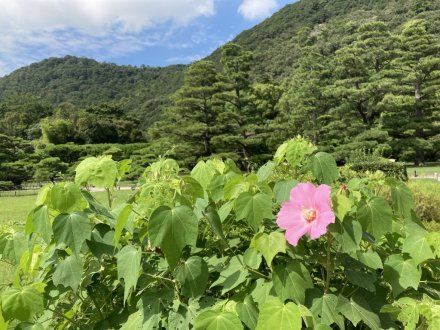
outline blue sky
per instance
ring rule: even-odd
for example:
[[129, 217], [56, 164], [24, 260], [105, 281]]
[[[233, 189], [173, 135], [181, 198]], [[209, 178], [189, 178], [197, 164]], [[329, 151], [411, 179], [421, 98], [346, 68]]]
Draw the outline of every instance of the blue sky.
[[163, 66], [179, 63], [188, 63], [206, 56], [219, 46], [230, 40], [242, 31], [257, 24], [287, 4], [296, 0], [90, 0], [0, 0], [0, 77], [20, 67], [49, 57], [70, 55], [90, 57], [98, 60], [120, 64]]

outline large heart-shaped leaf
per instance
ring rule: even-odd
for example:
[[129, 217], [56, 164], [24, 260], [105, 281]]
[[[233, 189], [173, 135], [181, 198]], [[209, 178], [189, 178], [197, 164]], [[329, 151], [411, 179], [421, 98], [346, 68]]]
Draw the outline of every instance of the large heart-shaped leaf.
[[79, 185], [87, 184], [102, 188], [112, 189], [116, 181], [118, 174], [118, 169], [116, 164], [108, 155], [103, 157], [89, 157], [84, 160], [77, 166], [76, 170], [75, 183]]
[[200, 313], [195, 321], [195, 329], [198, 330], [242, 330], [243, 328], [242, 324], [239, 318], [234, 314], [230, 312], [226, 312], [210, 310]]
[[307, 268], [302, 264], [296, 261], [292, 261], [286, 265], [282, 264], [275, 266], [273, 273], [273, 283], [276, 294], [283, 302], [288, 299], [290, 299], [298, 303], [304, 304], [305, 294], [306, 288], [313, 288], [313, 283]]
[[358, 210], [357, 217], [361, 223], [364, 230], [369, 233], [373, 235], [376, 240], [380, 239], [382, 235], [392, 230], [392, 210], [388, 204], [383, 198], [379, 197], [374, 197], [369, 200], [364, 202], [361, 202]]
[[198, 233], [198, 222], [196, 217], [192, 210], [186, 206], [181, 205], [172, 209], [166, 206], [160, 207], [153, 212], [148, 227], [149, 234], [152, 244], [156, 246], [160, 246], [164, 253], [170, 268], [174, 269], [178, 262], [182, 249], [187, 245], [194, 246], [196, 242]]
[[181, 284], [181, 290], [182, 294], [190, 298], [196, 298], [203, 294], [207, 286], [209, 273], [207, 263], [200, 257], [196, 256], [192, 256], [176, 269], [176, 278]]
[[339, 171], [335, 160], [333, 156], [327, 153], [323, 152], [319, 152], [311, 157], [309, 161], [309, 167], [312, 172], [315, 176], [320, 182], [320, 183], [329, 184], [329, 185], [336, 181], [339, 177]]
[[398, 296], [402, 292], [408, 288], [411, 287], [417, 290], [421, 277], [421, 273], [412, 259], [405, 259], [400, 255], [395, 254], [388, 257], [384, 264], [384, 278], [389, 281], [393, 289], [393, 293], [394, 297]]
[[286, 253], [286, 242], [284, 234], [280, 232], [271, 232], [271, 234], [261, 233], [256, 234], [251, 243], [251, 247], [253, 247], [262, 254], [265, 259], [267, 264], [270, 266], [274, 257], [279, 253]]
[[141, 269], [141, 253], [140, 249], [127, 245], [117, 254], [117, 260], [118, 278], [124, 278], [124, 301], [126, 300], [132, 289], [135, 289], [137, 284]]
[[52, 279], [55, 286], [62, 285], [65, 287], [69, 287], [76, 291], [80, 283], [82, 274], [82, 267], [81, 260], [77, 256], [73, 255], [63, 260], [57, 265]]
[[261, 193], [254, 195], [247, 192], [243, 192], [237, 199], [235, 204], [235, 208], [237, 220], [245, 219], [254, 230], [256, 232], [257, 232], [262, 220], [265, 218], [272, 218], [272, 201], [271, 196]]
[[54, 236], [57, 246], [64, 244], [71, 248], [75, 254], [79, 253], [83, 244], [85, 240], [90, 238], [92, 229], [91, 228], [91, 224], [88, 218], [86, 213], [82, 212], [77, 212], [70, 214], [61, 214], [56, 217], [53, 223], [53, 228]]
[[43, 311], [43, 295], [39, 291], [34, 288], [30, 286], [26, 286], [21, 288], [9, 288], [4, 291], [1, 295], [1, 309], [6, 320], [15, 319], [22, 321], [30, 321], [35, 314]]
[[299, 309], [294, 303], [290, 302], [284, 304], [278, 299], [274, 298], [265, 302], [260, 308], [260, 312], [257, 325], [256, 330], [279, 329], [287, 329], [292, 330], [301, 329], [302, 323], [301, 318], [301, 314]]

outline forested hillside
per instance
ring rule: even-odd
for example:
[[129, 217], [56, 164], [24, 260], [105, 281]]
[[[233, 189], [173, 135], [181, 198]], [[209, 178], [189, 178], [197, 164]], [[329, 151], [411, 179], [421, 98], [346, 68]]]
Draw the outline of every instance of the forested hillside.
[[236, 160], [247, 170], [267, 160], [281, 142], [301, 134], [323, 150], [332, 153], [340, 163], [353, 162], [365, 156], [394, 158], [398, 160], [420, 163], [439, 159], [440, 145], [440, 24], [440, 0], [302, 0], [284, 8], [257, 26], [240, 34], [234, 41], [220, 48], [207, 58], [191, 65], [160, 68], [118, 66], [70, 56], [60, 59], [49, 59], [18, 70], [0, 80], [0, 134], [53, 144], [75, 143], [80, 144], [148, 142], [148, 156], [168, 154], [190, 167], [199, 159], [215, 155]]

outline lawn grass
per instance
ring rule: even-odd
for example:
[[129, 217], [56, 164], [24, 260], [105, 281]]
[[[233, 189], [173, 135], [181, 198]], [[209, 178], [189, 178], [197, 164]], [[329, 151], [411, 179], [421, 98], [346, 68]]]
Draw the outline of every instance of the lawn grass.
[[414, 177], [415, 172], [416, 172], [418, 176], [433, 176], [437, 173], [440, 177], [440, 163], [430, 163], [424, 166], [407, 166], [407, 170], [408, 176], [413, 177]]
[[[35, 207], [35, 202], [37, 195], [33, 194], [34, 195], [16, 196], [0, 196], [0, 224], [6, 224], [10, 223], [23, 224], [25, 223], [27, 214]], [[127, 190], [115, 190], [113, 198], [113, 205], [116, 205], [125, 201], [132, 192], [133, 191]], [[106, 192], [96, 192], [92, 193], [98, 201], [107, 206], [108, 204], [108, 198]]]

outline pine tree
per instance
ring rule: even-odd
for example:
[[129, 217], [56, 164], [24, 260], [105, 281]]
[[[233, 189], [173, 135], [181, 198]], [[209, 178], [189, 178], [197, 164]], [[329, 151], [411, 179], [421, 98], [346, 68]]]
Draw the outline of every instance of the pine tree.
[[395, 152], [401, 155], [404, 160], [413, 160], [417, 165], [424, 162], [426, 153], [435, 151], [431, 140], [440, 130], [438, 119], [440, 114], [439, 108], [440, 72], [440, 39], [435, 35], [429, 32], [430, 28], [428, 21], [422, 20], [412, 20], [405, 24], [399, 37], [400, 41], [399, 56], [393, 62], [394, 89], [386, 96], [381, 104], [385, 110], [382, 116], [382, 123], [385, 128], [395, 140]]
[[264, 143], [264, 139], [259, 132], [262, 122], [262, 117], [258, 107], [252, 104], [252, 86], [250, 76], [253, 58], [252, 53], [244, 50], [239, 45], [232, 43], [227, 43], [222, 49], [221, 62], [223, 66], [223, 73], [219, 84], [218, 85], [221, 91], [216, 95], [220, 112], [216, 128], [218, 135], [215, 139], [217, 150], [220, 155], [230, 157], [236, 160], [240, 159], [243, 166], [249, 168], [252, 156], [262, 152], [261, 147]]
[[217, 114], [214, 104], [214, 95], [217, 90], [216, 85], [218, 81], [216, 67], [212, 61], [203, 60], [193, 63], [187, 70], [185, 74], [184, 84], [176, 93], [173, 97], [173, 104], [163, 114], [163, 119], [154, 125], [150, 132], [152, 139], [156, 141], [156, 145], [161, 144], [164, 148], [158, 152], [162, 153], [166, 152], [169, 148], [174, 147], [173, 153], [178, 159], [182, 159], [185, 164], [195, 163], [198, 158], [211, 155], [214, 151], [211, 140], [213, 136], [212, 129], [217, 119]]

